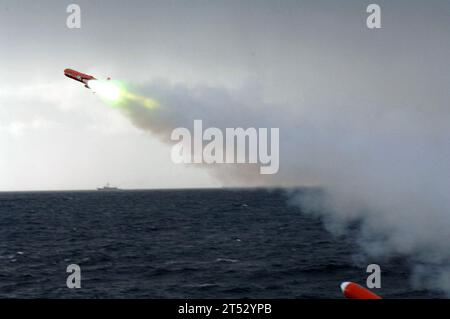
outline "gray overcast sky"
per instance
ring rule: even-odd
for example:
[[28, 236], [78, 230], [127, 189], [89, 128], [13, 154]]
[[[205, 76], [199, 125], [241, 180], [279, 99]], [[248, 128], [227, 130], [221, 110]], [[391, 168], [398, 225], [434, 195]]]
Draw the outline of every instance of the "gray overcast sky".
[[[170, 146], [150, 133], [135, 127], [129, 119], [116, 110], [106, 107], [95, 95], [62, 75], [63, 68], [70, 67], [101, 78], [109, 76], [143, 86], [156, 81], [180, 85], [187, 89], [202, 87], [238, 93], [238, 99], [245, 99], [247, 122], [257, 128], [264, 118], [274, 118], [273, 125], [281, 128], [281, 169], [275, 184], [296, 184], [321, 183], [328, 180], [317, 176], [331, 165], [320, 160], [331, 146], [337, 159], [347, 164], [344, 151], [353, 141], [346, 139], [342, 146], [334, 140], [317, 134], [307, 137], [300, 131], [312, 125], [325, 131], [331, 128], [340, 134], [349, 127], [362, 132], [386, 125], [387, 133], [415, 135], [422, 139], [425, 131], [436, 144], [424, 143], [432, 148], [439, 144], [448, 124], [450, 33], [450, 1], [113, 1], [75, 1], [82, 9], [82, 28], [74, 31], [66, 27], [68, 1], [40, 1], [0, 0], [0, 190], [63, 189], [82, 189], [98, 187], [108, 181], [123, 188], [180, 187], [208, 187], [232, 184], [203, 169], [173, 165], [170, 159]], [[382, 6], [382, 29], [373, 31], [365, 28], [366, 6], [373, 2]], [[258, 101], [254, 106], [246, 100]], [[368, 150], [376, 152], [380, 149], [375, 147]], [[247, 185], [244, 180], [235, 185]]]

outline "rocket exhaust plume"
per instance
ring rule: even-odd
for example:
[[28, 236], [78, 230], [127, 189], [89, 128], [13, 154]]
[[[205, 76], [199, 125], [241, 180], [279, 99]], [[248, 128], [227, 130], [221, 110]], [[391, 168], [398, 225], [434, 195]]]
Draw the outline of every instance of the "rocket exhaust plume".
[[94, 80], [90, 80], [86, 83], [92, 90], [102, 98], [108, 101], [114, 102], [119, 100], [122, 96], [124, 93], [119, 86], [115, 84], [110, 81]]
[[148, 110], [152, 109], [158, 106], [158, 103], [154, 100], [150, 98], [143, 96], [139, 95], [129, 91], [124, 83], [117, 81], [106, 81], [100, 80], [94, 79], [96, 80], [90, 80], [87, 85], [103, 100], [111, 106], [115, 106], [121, 108], [125, 111], [132, 105], [138, 108], [144, 108]]

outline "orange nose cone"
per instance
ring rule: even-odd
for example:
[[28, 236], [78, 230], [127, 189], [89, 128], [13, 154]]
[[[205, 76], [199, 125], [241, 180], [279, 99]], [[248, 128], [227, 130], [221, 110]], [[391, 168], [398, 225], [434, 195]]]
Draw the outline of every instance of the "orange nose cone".
[[341, 284], [341, 289], [345, 297], [349, 299], [382, 299], [381, 297], [371, 292], [370, 290], [366, 289], [355, 283], [349, 282], [345, 282]]

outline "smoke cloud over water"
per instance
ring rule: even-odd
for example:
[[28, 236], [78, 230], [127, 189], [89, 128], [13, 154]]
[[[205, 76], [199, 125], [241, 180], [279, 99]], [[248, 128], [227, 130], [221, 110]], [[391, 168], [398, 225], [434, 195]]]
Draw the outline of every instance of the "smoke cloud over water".
[[333, 107], [331, 102], [320, 105], [306, 106], [309, 111], [301, 116], [288, 105], [265, 103], [258, 90], [229, 90], [221, 88], [205, 87], [190, 88], [180, 85], [170, 85], [166, 83], [153, 83], [137, 89], [141, 95], [148, 96], [157, 101], [158, 106], [150, 109], [138, 102], [129, 100], [120, 107], [137, 127], [152, 132], [165, 142], [170, 143], [170, 135], [173, 129], [180, 126], [191, 128], [194, 119], [202, 119], [206, 125], [222, 128], [229, 127], [281, 127], [280, 140], [280, 173], [273, 176], [263, 176], [247, 165], [204, 165], [213, 175], [222, 180], [225, 185], [282, 186], [316, 185], [321, 187], [321, 191], [303, 192], [289, 191], [291, 204], [297, 205], [306, 213], [314, 214], [324, 219], [328, 229], [338, 235], [346, 232], [348, 226], [358, 222], [358, 242], [365, 253], [376, 259], [403, 256], [412, 261], [412, 283], [416, 286], [440, 290], [450, 294], [450, 180], [450, 148], [448, 144], [450, 129], [447, 125], [450, 115], [437, 108], [426, 114], [414, 106], [398, 109], [388, 104], [382, 105], [368, 104], [355, 107], [340, 104]]

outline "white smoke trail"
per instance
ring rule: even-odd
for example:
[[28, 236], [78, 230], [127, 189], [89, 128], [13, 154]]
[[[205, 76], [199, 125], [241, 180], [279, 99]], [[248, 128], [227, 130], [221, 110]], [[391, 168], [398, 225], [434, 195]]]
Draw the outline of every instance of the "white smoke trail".
[[[269, 186], [320, 185], [324, 191], [321, 196], [291, 195], [291, 202], [300, 206], [304, 210], [324, 217], [330, 230], [334, 232], [345, 232], [347, 226], [356, 221], [360, 224], [358, 241], [365, 252], [376, 258], [405, 256], [415, 261], [412, 268], [413, 283], [422, 287], [437, 289], [450, 293], [450, 197], [448, 193], [450, 186], [450, 149], [447, 143], [450, 130], [446, 125], [449, 115], [431, 111], [425, 119], [419, 110], [407, 108], [397, 109], [386, 106], [380, 107], [376, 115], [372, 115], [373, 108], [367, 107], [361, 108], [324, 105], [310, 109], [306, 117], [300, 117], [289, 106], [266, 104], [257, 92], [245, 90], [232, 91], [218, 88], [205, 87], [189, 88], [179, 85], [175, 86], [164, 83], [153, 83], [139, 89], [140, 93], [156, 100], [162, 107], [150, 110], [142, 107], [137, 103], [128, 103], [123, 109], [136, 126], [156, 134], [164, 141], [169, 143], [170, 132], [177, 127], [191, 127], [193, 119], [201, 119], [209, 125], [221, 128], [228, 127], [281, 127], [281, 158], [280, 173], [274, 176], [262, 176], [247, 166], [216, 166], [210, 171], [227, 185], [264, 185]], [[440, 119], [432, 122], [439, 115]]]

